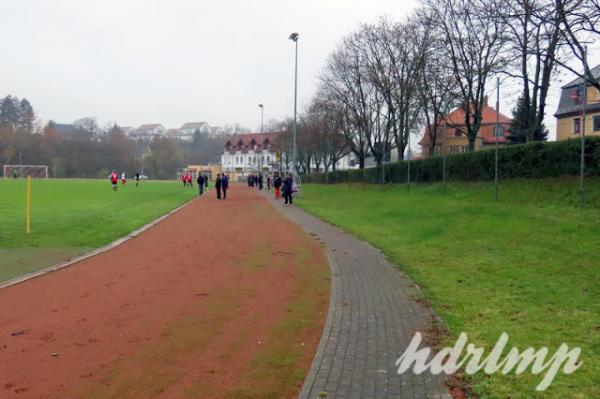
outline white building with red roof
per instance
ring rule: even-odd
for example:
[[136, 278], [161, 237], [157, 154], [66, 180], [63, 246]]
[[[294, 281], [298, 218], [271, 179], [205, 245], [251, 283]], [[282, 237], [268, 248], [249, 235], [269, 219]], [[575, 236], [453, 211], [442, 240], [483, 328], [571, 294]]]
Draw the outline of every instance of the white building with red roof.
[[228, 139], [224, 147], [224, 151], [221, 157], [221, 167], [223, 172], [245, 175], [258, 172], [271, 172], [279, 170], [279, 163], [280, 155], [277, 150], [276, 145], [277, 136], [282, 133], [274, 132], [268, 133], [259, 133], [237, 134]]

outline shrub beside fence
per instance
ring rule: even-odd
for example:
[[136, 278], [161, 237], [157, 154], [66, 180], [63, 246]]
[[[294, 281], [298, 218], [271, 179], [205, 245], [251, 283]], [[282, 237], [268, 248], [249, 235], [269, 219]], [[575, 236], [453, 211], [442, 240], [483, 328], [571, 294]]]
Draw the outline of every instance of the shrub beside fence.
[[[501, 179], [554, 177], [566, 175], [579, 175], [580, 167], [580, 139], [555, 142], [536, 142], [520, 145], [511, 145], [499, 148], [499, 175]], [[493, 148], [474, 152], [446, 156], [446, 179], [459, 181], [494, 180], [495, 152]], [[349, 170], [312, 174], [303, 176], [303, 181], [309, 183], [326, 183], [330, 184], [352, 182], [381, 182], [382, 178], [381, 166], [359, 170]], [[443, 181], [443, 156], [410, 161], [410, 180], [417, 182]], [[600, 176], [600, 137], [587, 137], [585, 141], [585, 171], [587, 176]], [[384, 169], [386, 182], [402, 183], [407, 181], [408, 161], [400, 161], [392, 164], [385, 165]]]

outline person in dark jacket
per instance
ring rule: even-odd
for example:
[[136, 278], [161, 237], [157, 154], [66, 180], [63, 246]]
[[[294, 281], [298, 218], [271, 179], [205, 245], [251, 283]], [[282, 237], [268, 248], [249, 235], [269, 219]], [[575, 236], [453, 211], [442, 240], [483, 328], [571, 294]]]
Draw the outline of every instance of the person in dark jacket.
[[197, 182], [199, 190], [199, 196], [203, 195], [204, 182], [204, 178], [200, 173], [197, 178]]
[[270, 192], [271, 190], [271, 176], [269, 175], [267, 175], [267, 191]]
[[292, 176], [289, 173], [283, 183], [283, 194], [286, 206], [289, 203], [291, 206], [293, 202], [292, 200], [293, 182]]
[[273, 183], [275, 190], [275, 198], [278, 199], [281, 197], [281, 187], [282, 183], [281, 178], [278, 174], [274, 178], [274, 185]]
[[259, 174], [258, 177], [259, 190], [261, 191], [262, 190], [264, 186], [263, 185], [263, 175], [261, 174]]
[[220, 174], [217, 174], [217, 176], [215, 182], [215, 187], [217, 195], [217, 199], [219, 200], [221, 199], [221, 195], [222, 181]]
[[226, 198], [228, 187], [228, 179], [227, 175], [223, 173], [222, 175], [221, 182], [221, 187], [223, 195], [223, 199], [227, 199]]

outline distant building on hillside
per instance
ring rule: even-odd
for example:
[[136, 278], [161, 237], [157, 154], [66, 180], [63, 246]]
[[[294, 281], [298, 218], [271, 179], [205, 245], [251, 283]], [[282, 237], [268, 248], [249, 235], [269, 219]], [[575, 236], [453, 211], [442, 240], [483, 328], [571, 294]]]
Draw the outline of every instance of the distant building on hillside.
[[212, 127], [210, 127], [210, 135], [215, 136], [222, 134], [225, 132], [223, 128], [222, 127], [214, 126]]
[[171, 128], [173, 129], [167, 129], [166, 134], [165, 132], [166, 137], [176, 139], [191, 141], [193, 137], [188, 135], [184, 134], [181, 129], [175, 128]]
[[[468, 139], [466, 135], [465, 113], [463, 108], [459, 107], [451, 112], [441, 121], [437, 131], [437, 135], [434, 155], [452, 154], [466, 152], [468, 151]], [[475, 142], [475, 150], [481, 149], [495, 145], [495, 135], [497, 116], [499, 120], [500, 130], [500, 134], [498, 138], [498, 143], [502, 145], [506, 143], [512, 119], [498, 112], [494, 108], [489, 106], [487, 96], [486, 96], [482, 113], [482, 119], [481, 124], [477, 138]], [[430, 136], [429, 132], [430, 126], [425, 128], [423, 137], [419, 143], [422, 150], [422, 156], [426, 157], [430, 156], [429, 152]]]
[[77, 133], [78, 132], [78, 128], [73, 124], [67, 124], [57, 123], [53, 121], [49, 121], [48, 124], [48, 128], [53, 129], [58, 135], [63, 136], [69, 136]]
[[[557, 118], [557, 140], [565, 140], [571, 138], [579, 138], [582, 127], [583, 95], [583, 79], [577, 78], [562, 87], [561, 95], [558, 108], [554, 116]], [[600, 93], [598, 89], [588, 84], [586, 88], [586, 101], [585, 106], [586, 110], [585, 127], [584, 135], [600, 135]], [[591, 70], [592, 75], [597, 79], [600, 79], [600, 64]]]
[[137, 139], [145, 139], [150, 140], [156, 137], [164, 137], [166, 133], [166, 129], [164, 128], [162, 124], [146, 124], [142, 125], [130, 133], [130, 136]]
[[121, 127], [121, 125], [119, 128], [123, 134], [127, 136], [132, 132], [134, 131], [134, 128], [130, 126], [125, 126]]
[[190, 123], [186, 123], [182, 125], [180, 129], [184, 135], [194, 136], [193, 135], [198, 129], [201, 133], [206, 134], [210, 133], [210, 125], [206, 122], [192, 122]]

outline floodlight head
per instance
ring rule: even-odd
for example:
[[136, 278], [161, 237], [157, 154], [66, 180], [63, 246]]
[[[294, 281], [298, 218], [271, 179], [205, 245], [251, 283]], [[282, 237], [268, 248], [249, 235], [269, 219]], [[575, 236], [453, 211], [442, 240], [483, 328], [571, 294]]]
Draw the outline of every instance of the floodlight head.
[[290, 33], [289, 39], [295, 42], [297, 42], [299, 35], [298, 33], [292, 33], [291, 35]]
[[263, 108], [263, 104], [259, 104], [257, 105], [261, 108]]

